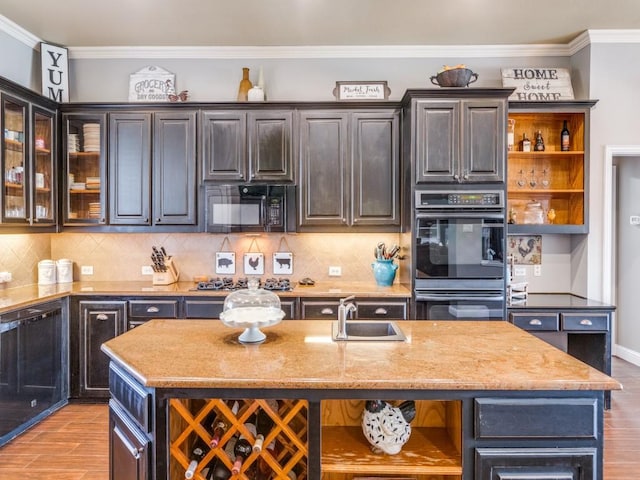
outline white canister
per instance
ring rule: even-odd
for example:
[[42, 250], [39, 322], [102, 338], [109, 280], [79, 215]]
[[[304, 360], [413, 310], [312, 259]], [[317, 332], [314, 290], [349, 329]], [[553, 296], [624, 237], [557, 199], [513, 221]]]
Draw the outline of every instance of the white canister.
[[56, 261], [57, 283], [73, 283], [73, 262], [68, 259], [60, 259]]
[[48, 285], [56, 283], [56, 263], [52, 260], [41, 260], [38, 264], [38, 285]]

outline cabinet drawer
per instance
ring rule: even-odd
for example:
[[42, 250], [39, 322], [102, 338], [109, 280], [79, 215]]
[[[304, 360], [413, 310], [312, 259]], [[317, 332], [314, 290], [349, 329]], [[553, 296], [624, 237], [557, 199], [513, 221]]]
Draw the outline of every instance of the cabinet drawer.
[[131, 300], [129, 303], [129, 316], [149, 319], [154, 318], [178, 318], [178, 300], [156, 300], [152, 301], [146, 300]]
[[480, 398], [475, 400], [475, 435], [476, 439], [517, 438], [586, 438], [593, 439], [597, 438], [596, 422], [597, 416], [597, 399], [570, 398], [564, 399], [518, 399]]
[[558, 313], [544, 313], [546, 312], [534, 313], [530, 312], [524, 313], [519, 313], [509, 312], [509, 318], [510, 322], [522, 329], [533, 331], [558, 331], [560, 323]]
[[356, 315], [358, 319], [407, 319], [407, 307], [406, 302], [393, 302], [385, 303], [358, 301], [357, 304], [357, 311]]
[[126, 410], [144, 432], [151, 432], [151, 399], [149, 393], [133, 380], [119, 367], [111, 362], [109, 372], [109, 388], [113, 402], [115, 400]]
[[596, 469], [598, 457], [596, 448], [588, 447], [581, 448], [479, 448], [475, 450], [475, 479], [519, 480], [532, 479], [577, 480], [594, 480], [599, 477]]
[[610, 328], [609, 321], [609, 317], [607, 314], [587, 313], [561, 313], [562, 325], [562, 329], [566, 331], [585, 331], [583, 330], [592, 331], [608, 331]]
[[301, 305], [301, 319], [337, 319], [339, 301], [332, 302], [324, 301], [320, 302], [308, 301], [303, 301]]
[[224, 299], [212, 300], [203, 300], [187, 299], [185, 302], [185, 318], [195, 318], [218, 319], [220, 314], [223, 310], [224, 303]]

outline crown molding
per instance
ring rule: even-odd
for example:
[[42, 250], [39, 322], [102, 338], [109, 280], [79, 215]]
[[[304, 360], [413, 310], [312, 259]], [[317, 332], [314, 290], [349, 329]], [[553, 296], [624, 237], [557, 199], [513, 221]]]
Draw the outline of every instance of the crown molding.
[[[479, 58], [530, 57], [556, 57], [571, 56], [583, 48], [595, 43], [640, 43], [640, 29], [615, 30], [611, 29], [586, 30], [567, 44], [493, 45], [385, 45], [351, 46], [249, 46], [199, 47], [195, 46], [175, 47], [115, 47], [68, 47], [69, 58], [74, 59], [303, 59], [378, 58]], [[0, 30], [34, 50], [38, 50], [42, 40], [7, 18], [0, 14]]]
[[6, 17], [0, 15], [0, 30], [24, 44], [28, 47], [39, 51], [39, 45], [42, 40]]
[[301, 59], [378, 58], [441, 58], [462, 57], [466, 58], [544, 56], [569, 56], [569, 48], [565, 45], [540, 44], [542, 45], [474, 45], [448, 46], [408, 45], [336, 46], [236, 46], [214, 47], [69, 47], [69, 58], [74, 59], [244, 59]]

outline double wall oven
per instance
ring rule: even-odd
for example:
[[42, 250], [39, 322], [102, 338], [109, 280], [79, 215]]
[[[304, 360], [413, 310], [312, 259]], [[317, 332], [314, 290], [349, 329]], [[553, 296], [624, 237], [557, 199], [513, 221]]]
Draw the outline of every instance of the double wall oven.
[[440, 191], [424, 189], [415, 191], [414, 228], [414, 294], [416, 318], [440, 320], [503, 320], [506, 314], [505, 289], [505, 238], [506, 232], [504, 190]]

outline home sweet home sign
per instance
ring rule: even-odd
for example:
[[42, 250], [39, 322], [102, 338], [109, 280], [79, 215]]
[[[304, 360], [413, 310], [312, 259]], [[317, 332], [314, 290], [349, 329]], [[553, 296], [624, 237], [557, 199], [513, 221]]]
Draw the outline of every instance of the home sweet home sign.
[[574, 97], [569, 70], [564, 68], [544, 67], [512, 67], [501, 70], [503, 87], [515, 87], [515, 90], [508, 100], [523, 101], [540, 101], [573, 100]]

